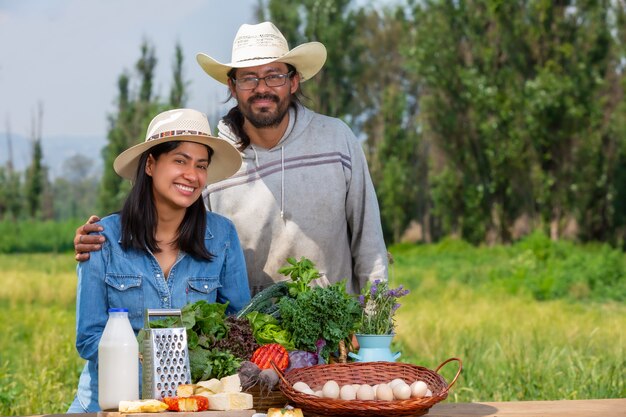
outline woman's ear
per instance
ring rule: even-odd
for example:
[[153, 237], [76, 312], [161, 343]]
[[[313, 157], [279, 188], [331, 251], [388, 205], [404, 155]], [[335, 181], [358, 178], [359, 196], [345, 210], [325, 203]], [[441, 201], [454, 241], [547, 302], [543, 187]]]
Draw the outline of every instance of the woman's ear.
[[152, 176], [155, 163], [155, 160], [151, 153], [147, 158], [146, 162], [145, 171], [146, 175], [151, 176]]

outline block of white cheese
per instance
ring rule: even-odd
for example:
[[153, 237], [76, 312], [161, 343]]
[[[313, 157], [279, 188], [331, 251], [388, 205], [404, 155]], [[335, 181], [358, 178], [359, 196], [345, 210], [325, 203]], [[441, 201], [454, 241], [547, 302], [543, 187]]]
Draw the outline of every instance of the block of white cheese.
[[222, 383], [223, 393], [236, 393], [241, 391], [242, 389], [239, 375], [236, 372], [235, 374], [221, 378], [220, 381]]
[[207, 397], [209, 401], [209, 410], [215, 410], [225, 411], [232, 410], [244, 410], [253, 408], [253, 397], [251, 394], [239, 392], [229, 392], [225, 393], [221, 393], [212, 395]]

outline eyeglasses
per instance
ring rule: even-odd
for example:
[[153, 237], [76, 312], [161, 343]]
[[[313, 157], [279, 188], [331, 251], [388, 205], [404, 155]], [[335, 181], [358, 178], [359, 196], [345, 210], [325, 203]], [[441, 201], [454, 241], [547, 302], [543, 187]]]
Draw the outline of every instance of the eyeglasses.
[[256, 88], [261, 80], [263, 80], [267, 87], [279, 87], [285, 85], [288, 78], [290, 78], [293, 73], [293, 70], [285, 74], [274, 74], [268, 75], [264, 77], [253, 77], [233, 78], [233, 81], [239, 89], [244, 90], [251, 90]]

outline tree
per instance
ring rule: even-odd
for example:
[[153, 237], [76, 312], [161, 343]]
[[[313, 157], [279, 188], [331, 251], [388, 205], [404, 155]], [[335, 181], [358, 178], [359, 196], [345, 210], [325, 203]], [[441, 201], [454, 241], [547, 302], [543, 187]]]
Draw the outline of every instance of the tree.
[[12, 136], [10, 123], [7, 117], [6, 126], [7, 148], [7, 158], [6, 165], [0, 168], [0, 219], [10, 219], [15, 220], [20, 216], [23, 203], [21, 177], [19, 173], [14, 170], [13, 163]]
[[29, 216], [34, 219], [42, 217], [42, 205], [44, 193], [47, 181], [47, 171], [43, 163], [43, 153], [41, 143], [41, 137], [43, 113], [43, 107], [42, 102], [38, 103], [37, 112], [33, 117], [31, 128], [32, 158], [31, 163], [26, 172], [25, 185], [25, 190], [26, 204]]
[[21, 194], [20, 190], [21, 186], [19, 175], [6, 167], [7, 166], [0, 166], [0, 219], [17, 219], [20, 213], [21, 203]]
[[157, 62], [154, 49], [148, 42], [144, 41], [141, 46], [141, 55], [136, 64], [135, 68], [140, 79], [139, 93], [132, 92], [130, 84], [131, 76], [125, 72], [118, 78], [118, 106], [116, 114], [109, 116], [109, 123], [108, 142], [103, 150], [104, 168], [99, 197], [99, 204], [102, 211], [108, 213], [120, 210], [130, 186], [127, 182], [117, 175], [113, 169], [113, 162], [120, 153], [131, 146], [144, 140], [144, 133], [151, 116], [156, 113], [159, 107], [158, 98], [154, 98], [152, 89], [154, 73]]
[[[626, 92], [626, 72], [623, 67], [620, 76], [616, 76], [611, 86], [612, 93], [610, 102], [618, 103], [617, 108], [611, 117], [610, 122], [611, 130], [617, 134], [621, 134], [622, 139], [616, 151], [616, 167], [614, 181], [614, 188], [613, 192], [610, 196], [613, 203], [612, 210], [615, 216], [615, 236], [613, 236], [613, 243], [620, 244], [626, 250], [626, 141], [623, 136], [626, 136], [626, 100], [624, 100], [624, 92]], [[616, 59], [620, 56], [626, 56], [626, 2], [620, 1], [621, 7], [615, 7], [615, 21], [617, 45], [619, 47]]]
[[54, 205], [55, 219], [60, 220], [75, 218], [81, 219], [87, 217], [96, 210], [96, 203], [98, 191], [98, 179], [94, 169], [95, 165], [92, 159], [80, 154], [76, 154], [65, 161], [63, 165], [63, 171], [60, 177], [56, 178], [53, 185], [54, 195]]
[[109, 213], [121, 209], [121, 204], [123, 191], [123, 183], [113, 168], [113, 163], [117, 155], [127, 148], [127, 139], [125, 129], [125, 125], [129, 123], [133, 118], [131, 105], [129, 95], [129, 76], [124, 73], [118, 78], [118, 104], [117, 115], [109, 115], [109, 120], [110, 128], [107, 137], [109, 141], [102, 151], [103, 161], [103, 173], [100, 185], [99, 202], [100, 210], [105, 213]]
[[362, 9], [355, 13], [356, 31], [353, 35], [359, 54], [352, 65], [360, 68], [351, 82], [355, 101], [359, 103], [361, 107], [352, 124], [353, 128], [365, 138], [365, 149], [380, 205], [383, 227], [387, 241], [398, 241], [412, 219], [419, 219], [423, 224], [428, 214], [427, 205], [428, 197], [425, 193], [427, 164], [419, 130], [418, 108], [419, 80], [407, 71], [402, 51], [405, 47], [403, 43], [410, 25], [401, 7], [395, 8], [385, 8], [380, 11]]
[[[610, 126], [611, 115], [615, 113], [619, 100], [607, 100], [609, 91], [618, 85], [613, 80], [619, 73], [620, 55], [611, 32], [617, 28], [611, 24], [612, 4], [623, 10], [623, 4], [606, 1], [597, 2], [547, 1], [509, 2], [484, 0], [480, 1], [425, 1], [413, 6], [414, 35], [407, 59], [410, 67], [424, 82], [421, 104], [424, 133], [442, 159], [431, 171], [433, 203], [450, 223], [444, 233], [456, 233], [472, 241], [510, 241], [515, 220], [526, 215], [535, 227], [548, 226], [553, 238], [558, 238], [570, 219], [578, 219], [579, 235], [589, 238], [611, 230], [610, 204], [607, 199], [612, 193], [616, 162], [614, 150], [622, 139]], [[595, 221], [588, 216], [591, 211], [602, 213]]]
[[99, 205], [102, 212], [108, 213], [120, 210], [131, 184], [117, 175], [113, 169], [113, 162], [118, 155], [129, 147], [145, 140], [145, 132], [150, 121], [156, 114], [169, 108], [180, 107], [184, 106], [187, 98], [187, 87], [190, 83], [185, 81], [182, 70], [183, 58], [182, 48], [177, 44], [173, 67], [173, 84], [170, 90], [169, 103], [163, 103], [153, 90], [153, 80], [157, 62], [154, 49], [146, 39], [141, 46], [141, 55], [135, 65], [136, 75], [139, 79], [139, 88], [136, 92], [132, 87], [133, 76], [125, 71], [118, 77], [118, 90], [117, 109], [114, 114], [109, 115], [109, 123], [108, 142], [103, 150], [104, 170], [102, 177], [99, 195]]
[[173, 68], [173, 83], [170, 90], [169, 105], [173, 108], [184, 108], [187, 100], [187, 88], [190, 83], [184, 80], [183, 67], [183, 62], [184, 60], [182, 48], [178, 42], [176, 45]]

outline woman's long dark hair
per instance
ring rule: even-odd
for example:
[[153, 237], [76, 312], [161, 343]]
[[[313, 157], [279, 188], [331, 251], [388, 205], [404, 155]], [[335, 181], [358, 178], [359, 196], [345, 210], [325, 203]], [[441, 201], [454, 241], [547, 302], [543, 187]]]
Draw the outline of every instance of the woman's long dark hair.
[[[142, 154], [140, 158], [136, 173], [136, 180], [127, 197], [120, 213], [121, 217], [121, 244], [124, 249], [133, 248], [139, 250], [149, 249], [153, 254], [161, 251], [156, 240], [156, 231], [158, 219], [153, 192], [153, 178], [145, 173], [147, 161], [151, 154], [156, 161], [162, 154], [170, 152], [180, 146], [181, 141], [170, 141], [155, 146]], [[193, 256], [201, 259], [212, 260], [213, 256], [205, 247], [206, 211], [202, 198], [198, 198], [192, 205], [187, 208], [182, 222], [179, 228], [176, 243], [179, 249]], [[213, 152], [212, 148], [207, 146], [209, 163]]]
[[[235, 135], [238, 139], [237, 144], [238, 149], [242, 151], [250, 145], [250, 138], [243, 129], [244, 117], [240, 110], [238, 105], [230, 109], [228, 113], [222, 118], [223, 121]], [[297, 113], [297, 106], [301, 101], [300, 96], [304, 97], [299, 87], [298, 89], [291, 97], [290, 107], [294, 109]], [[232, 68], [227, 75], [230, 80], [234, 80], [237, 68]], [[296, 67], [290, 64], [286, 64], [289, 72], [297, 73]], [[234, 97], [229, 92], [229, 96], [226, 101], [227, 101]]]

